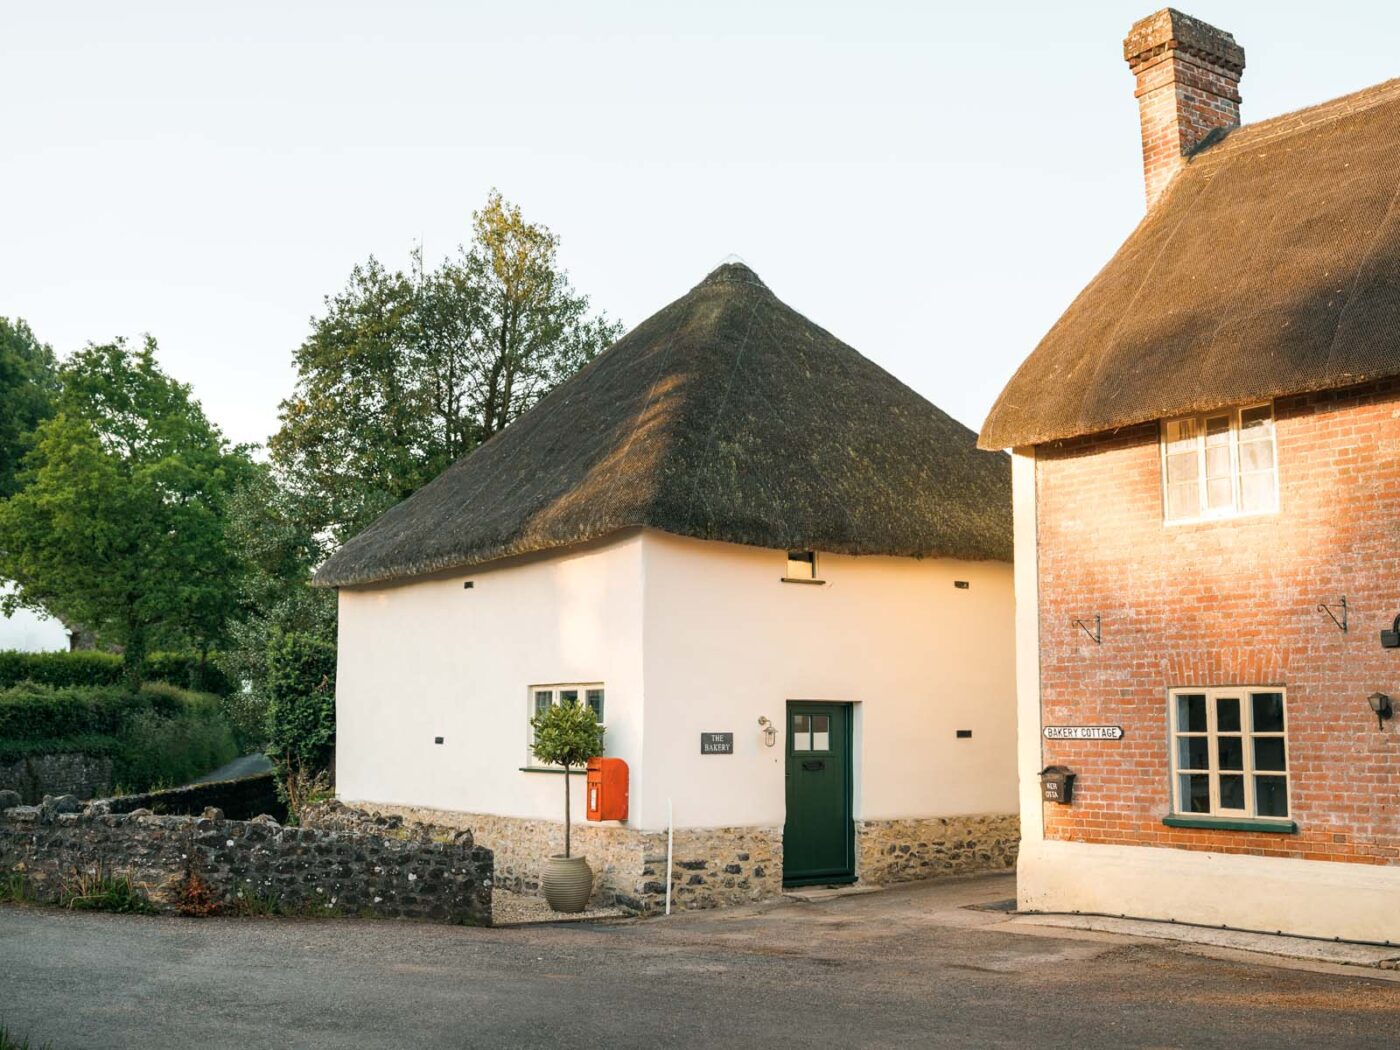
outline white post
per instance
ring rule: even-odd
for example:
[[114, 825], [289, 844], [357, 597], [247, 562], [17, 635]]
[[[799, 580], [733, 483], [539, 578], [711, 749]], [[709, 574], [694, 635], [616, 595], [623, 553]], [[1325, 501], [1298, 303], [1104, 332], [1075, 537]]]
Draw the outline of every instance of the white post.
[[668, 797], [668, 837], [667, 842], [665, 915], [669, 916], [671, 911], [674, 828], [673, 823], [673, 814], [672, 799]]

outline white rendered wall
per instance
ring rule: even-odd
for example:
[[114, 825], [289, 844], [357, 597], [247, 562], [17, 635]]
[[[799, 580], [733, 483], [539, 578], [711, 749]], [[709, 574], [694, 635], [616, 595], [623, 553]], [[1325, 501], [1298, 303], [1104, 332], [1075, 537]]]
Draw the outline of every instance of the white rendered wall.
[[[646, 792], [633, 792], [634, 827], [664, 828], [667, 796], [673, 799], [677, 827], [782, 825], [785, 813], [784, 714], [787, 700], [823, 700], [855, 703], [855, 818], [867, 820], [1017, 812], [1013, 577], [1006, 563], [817, 554], [821, 586], [783, 583], [785, 552], [680, 538], [649, 531], [644, 534], [645, 602]], [[700, 734], [733, 731], [734, 756], [701, 756]], [[763, 714], [780, 729], [775, 747], [765, 747], [757, 719]], [[957, 739], [957, 729], [973, 730], [971, 739]]]
[[[541, 683], [604, 682], [608, 753], [629, 761], [634, 797], [641, 783], [641, 685], [642, 539], [635, 532], [601, 546], [516, 561], [391, 587], [341, 589], [339, 601], [337, 792], [346, 799], [535, 818], [563, 819], [562, 779], [558, 774], [522, 772], [528, 757], [529, 686]], [[574, 817], [583, 820], [583, 775], [572, 777]]]

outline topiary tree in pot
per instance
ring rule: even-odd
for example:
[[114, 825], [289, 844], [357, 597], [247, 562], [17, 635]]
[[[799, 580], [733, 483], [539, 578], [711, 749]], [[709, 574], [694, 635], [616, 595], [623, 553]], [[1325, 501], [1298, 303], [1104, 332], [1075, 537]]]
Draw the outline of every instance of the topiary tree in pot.
[[553, 910], [564, 912], [580, 912], [586, 908], [592, 889], [592, 871], [584, 857], [574, 857], [571, 853], [571, 809], [570, 777], [572, 767], [585, 766], [588, 760], [602, 754], [603, 732], [592, 709], [579, 702], [564, 702], [552, 706], [530, 721], [535, 737], [532, 749], [535, 758], [547, 764], [562, 766], [564, 771], [565, 813], [564, 854], [549, 857], [541, 880], [545, 898]]

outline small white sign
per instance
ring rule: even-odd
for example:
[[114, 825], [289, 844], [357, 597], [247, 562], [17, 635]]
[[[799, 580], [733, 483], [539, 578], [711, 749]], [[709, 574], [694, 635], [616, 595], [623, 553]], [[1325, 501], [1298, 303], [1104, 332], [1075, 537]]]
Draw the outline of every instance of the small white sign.
[[1123, 736], [1122, 727], [1115, 725], [1105, 725], [1103, 726], [1046, 726], [1043, 731], [1045, 739], [1058, 740], [1120, 740]]

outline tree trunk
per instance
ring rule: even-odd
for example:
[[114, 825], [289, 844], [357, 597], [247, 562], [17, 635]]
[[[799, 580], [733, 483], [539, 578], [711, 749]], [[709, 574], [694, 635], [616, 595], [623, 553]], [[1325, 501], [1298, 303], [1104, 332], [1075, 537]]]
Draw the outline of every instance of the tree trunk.
[[571, 825], [570, 806], [571, 802], [570, 795], [570, 767], [565, 764], [564, 770], [565, 804], [565, 821], [564, 858], [571, 857]]

